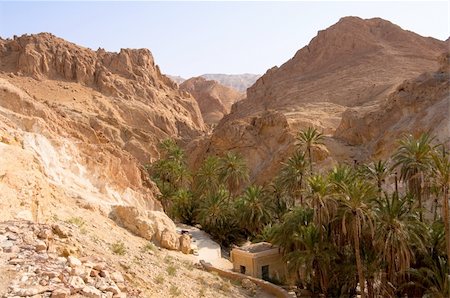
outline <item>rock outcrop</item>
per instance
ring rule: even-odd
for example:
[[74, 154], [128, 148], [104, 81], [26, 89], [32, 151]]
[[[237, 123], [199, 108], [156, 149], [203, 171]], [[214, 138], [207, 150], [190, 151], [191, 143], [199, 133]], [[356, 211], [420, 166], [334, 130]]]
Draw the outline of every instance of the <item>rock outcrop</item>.
[[[437, 67], [437, 57], [449, 48], [444, 41], [423, 37], [379, 18], [365, 20], [355, 17], [345, 17], [334, 25], [322, 31], [306, 46], [298, 51], [294, 57], [281, 66], [271, 68], [247, 90], [247, 98], [233, 105], [231, 112], [222, 119], [210, 138], [195, 141], [190, 147], [193, 167], [208, 154], [222, 154], [228, 150], [235, 150], [242, 154], [249, 163], [252, 175], [250, 180], [258, 181], [261, 176], [268, 178], [276, 174], [280, 157], [292, 152], [296, 132], [311, 125], [325, 134], [325, 147], [320, 154], [323, 165], [332, 164], [335, 160], [344, 161], [362, 160], [371, 156], [372, 152], [352, 145], [343, 138], [335, 138], [334, 135], [341, 122], [342, 114], [349, 108], [356, 109], [382, 105], [403, 81], [419, 76], [422, 72], [433, 72]], [[278, 117], [284, 125], [267, 126], [272, 132], [268, 134], [260, 133], [253, 135], [250, 123], [266, 122], [267, 114], [279, 113]], [[416, 128], [405, 123], [404, 130], [413, 130]]]
[[449, 60], [450, 52], [439, 57], [440, 66], [437, 71], [424, 73], [416, 78], [406, 81], [399, 85], [395, 91], [389, 95], [386, 101], [379, 105], [348, 109], [343, 114], [341, 122], [334, 135], [352, 145], [364, 147], [377, 158], [386, 158], [397, 145], [396, 141], [405, 134], [413, 133], [418, 134], [427, 132], [437, 137], [436, 141], [450, 145], [450, 83]]
[[169, 217], [165, 213], [158, 211], [152, 211], [138, 210], [137, 208], [129, 206], [113, 206], [110, 216], [114, 221], [134, 234], [150, 241], [152, 241], [164, 248], [172, 250], [179, 250], [186, 254], [190, 253], [190, 240], [185, 239], [185, 235], [181, 235], [177, 234], [175, 225]]
[[223, 117], [225, 115], [229, 113], [232, 105], [236, 102], [242, 99], [245, 95], [231, 88], [224, 86], [213, 80], [207, 80], [202, 77], [194, 77], [185, 81], [180, 85], [180, 89], [189, 93], [195, 98], [200, 108], [205, 123], [210, 124], [217, 124]]
[[[205, 127], [198, 105], [192, 96], [179, 90], [176, 84], [162, 74], [147, 49], [136, 50], [124, 49], [117, 53], [110, 53], [100, 49], [96, 51], [81, 47], [46, 33], [35, 35], [25, 35], [11, 39], [0, 39], [0, 148], [2, 155], [24, 163], [22, 169], [12, 162], [3, 161], [0, 165], [5, 176], [0, 182], [0, 187], [11, 200], [7, 204], [26, 206], [17, 199], [23, 197], [27, 205], [45, 204], [52, 197], [81, 199], [104, 208], [117, 204], [125, 204], [151, 210], [161, 210], [160, 203], [153, 198], [159, 192], [143, 171], [143, 165], [159, 158], [157, 145], [161, 139], [172, 137], [186, 141], [203, 133]], [[6, 201], [2, 200], [0, 207], [4, 207]], [[31, 218], [33, 211], [24, 217]], [[30, 185], [30, 192], [23, 192]], [[13, 219], [17, 214], [10, 213]]]

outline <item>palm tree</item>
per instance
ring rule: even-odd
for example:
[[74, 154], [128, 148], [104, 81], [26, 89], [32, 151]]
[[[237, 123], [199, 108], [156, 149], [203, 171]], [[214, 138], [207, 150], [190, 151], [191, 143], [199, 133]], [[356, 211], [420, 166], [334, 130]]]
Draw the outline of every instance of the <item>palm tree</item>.
[[205, 231], [211, 234], [211, 236], [220, 242], [221, 244], [226, 245], [235, 241], [239, 236], [239, 227], [237, 226], [236, 213], [229, 201], [229, 191], [222, 187], [217, 190], [217, 192], [208, 194], [199, 205], [197, 212], [197, 220]]
[[413, 276], [414, 282], [408, 284], [413, 286], [419, 285], [425, 291], [423, 297], [444, 298], [450, 297], [450, 277], [448, 271], [448, 265], [444, 257], [439, 257], [435, 258], [427, 257], [425, 260], [425, 266], [421, 268], [417, 269], [413, 269], [408, 272]]
[[303, 198], [301, 193], [303, 186], [303, 182], [307, 165], [305, 158], [305, 154], [302, 152], [297, 150], [287, 161], [283, 166], [277, 178], [277, 184], [282, 185], [292, 199], [291, 207], [295, 206], [295, 201], [297, 197], [300, 197], [301, 204], [303, 204]]
[[292, 271], [302, 271], [310, 285], [313, 293], [316, 292], [316, 284], [318, 284], [323, 295], [327, 296], [330, 283], [329, 278], [330, 267], [335, 256], [334, 252], [330, 247], [329, 242], [322, 239], [320, 228], [313, 224], [309, 224], [305, 226], [300, 226], [296, 232], [292, 236], [297, 243], [298, 247], [297, 249], [287, 253], [285, 257], [288, 263], [288, 268]]
[[417, 139], [410, 135], [407, 136], [400, 141], [400, 146], [395, 153], [393, 157], [395, 161], [393, 167], [400, 166], [400, 178], [407, 183], [409, 190], [415, 197], [418, 201], [420, 216], [420, 220], [423, 221], [422, 202], [422, 185], [424, 182], [424, 176], [429, 170], [431, 162], [431, 155], [433, 148], [431, 145], [433, 139], [428, 134], [424, 133]]
[[361, 297], [365, 298], [365, 281], [361, 259], [360, 240], [364, 229], [369, 228], [373, 235], [373, 215], [370, 203], [375, 197], [375, 192], [373, 186], [359, 179], [355, 179], [348, 183], [338, 183], [336, 187], [340, 188], [338, 213], [341, 224], [342, 233], [348, 236], [350, 241], [353, 245], [355, 256], [359, 282], [361, 293]]
[[433, 175], [435, 179], [437, 185], [441, 188], [442, 192], [443, 207], [442, 212], [442, 218], [444, 222], [445, 235], [446, 251], [448, 263], [450, 267], [450, 226], [448, 194], [449, 194], [450, 176], [450, 162], [449, 158], [445, 154], [445, 146], [441, 155], [435, 152], [432, 154], [433, 166]]
[[375, 201], [376, 226], [375, 241], [375, 245], [379, 253], [378, 257], [386, 266], [387, 281], [394, 285], [397, 284], [397, 274], [404, 274], [409, 269], [415, 258], [414, 250], [417, 249], [425, 250], [424, 241], [424, 237], [427, 233], [424, 224], [420, 222], [417, 210], [411, 206], [407, 197], [399, 197], [396, 192], [391, 195], [387, 195]]
[[274, 221], [281, 221], [283, 216], [288, 210], [288, 205], [289, 197], [286, 193], [284, 189], [284, 185], [279, 180], [275, 179], [267, 188], [266, 186], [266, 191], [269, 203], [273, 206], [272, 215]]
[[363, 165], [362, 168], [362, 173], [366, 175], [368, 178], [376, 182], [379, 194], [381, 195], [382, 191], [382, 186], [385, 180], [389, 175], [390, 174], [390, 170], [388, 166], [388, 161], [378, 160], [379, 161], [374, 161], [368, 165]]
[[215, 156], [208, 156], [203, 162], [201, 166], [197, 172], [195, 176], [195, 184], [197, 191], [201, 194], [213, 193], [217, 191], [220, 187], [219, 166], [219, 159]]
[[195, 220], [196, 215], [196, 211], [197, 205], [193, 198], [192, 192], [186, 189], [180, 189], [172, 195], [172, 201], [173, 205], [169, 213], [175, 218], [179, 220], [183, 223], [189, 224], [193, 224]]
[[337, 208], [337, 202], [331, 191], [331, 185], [328, 180], [321, 175], [315, 175], [308, 178], [308, 190], [307, 199], [310, 207], [314, 210], [314, 221], [322, 234], [322, 225], [327, 225], [335, 215]]
[[249, 232], [253, 236], [260, 232], [266, 224], [270, 222], [271, 218], [271, 213], [272, 206], [270, 206], [263, 189], [261, 186], [253, 186], [248, 187], [238, 200], [237, 199], [236, 206], [237, 216], [241, 226]]
[[247, 166], [243, 158], [238, 153], [229, 152], [219, 160], [219, 173], [220, 181], [227, 184], [230, 191], [230, 197], [238, 191], [242, 184], [247, 182], [249, 179], [249, 174]]
[[323, 134], [318, 132], [316, 128], [310, 127], [309, 127], [305, 130], [303, 130], [298, 133], [296, 138], [297, 140], [297, 146], [301, 147], [305, 146], [305, 152], [309, 153], [308, 154], [308, 158], [310, 167], [310, 172], [312, 173], [313, 172], [311, 148], [323, 143], [322, 142], [323, 138]]

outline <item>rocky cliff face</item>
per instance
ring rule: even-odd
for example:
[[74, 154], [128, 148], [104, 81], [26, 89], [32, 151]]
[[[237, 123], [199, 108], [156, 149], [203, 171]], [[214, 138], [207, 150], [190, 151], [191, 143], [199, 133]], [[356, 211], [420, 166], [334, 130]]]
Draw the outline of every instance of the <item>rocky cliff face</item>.
[[205, 123], [210, 124], [217, 124], [223, 117], [225, 115], [229, 113], [232, 105], [236, 102], [242, 99], [245, 95], [233, 89], [222, 85], [216, 81], [212, 80], [207, 80], [202, 77], [195, 77], [185, 81], [180, 85], [180, 89], [189, 93], [196, 99], [200, 108]]
[[26, 35], [0, 41], [0, 149], [2, 157], [9, 158], [0, 164], [2, 178], [0, 185], [5, 198], [0, 204], [9, 212], [5, 218], [15, 217], [13, 210], [29, 214], [37, 203], [41, 208], [55, 204], [54, 198], [80, 199], [99, 206], [106, 212], [109, 205], [125, 204], [151, 210], [161, 210], [160, 204], [153, 199], [157, 190], [142, 172], [143, 165], [160, 157], [156, 145], [161, 139], [172, 137], [187, 140], [203, 133], [205, 127], [197, 103], [191, 95], [181, 92], [171, 80], [161, 74], [149, 50], [122, 50], [118, 53], [109, 53], [100, 49], [96, 51], [80, 47], [49, 34], [45, 33], [36, 35]]
[[359, 108], [350, 108], [343, 113], [342, 120], [334, 135], [352, 145], [365, 147], [377, 157], [383, 158], [389, 155], [396, 146], [396, 141], [405, 134], [412, 133], [417, 134], [428, 132], [437, 137], [436, 141], [450, 144], [450, 66], [449, 62], [450, 52], [439, 57], [440, 68], [436, 71], [423, 73], [416, 78], [403, 82], [388, 97], [386, 101], [380, 104]]
[[[223, 131], [236, 131], [236, 123], [250, 123], [256, 119], [263, 122], [268, 113], [277, 113], [287, 124], [276, 135], [291, 135], [277, 145], [277, 151], [292, 152], [294, 136], [299, 130], [313, 125], [326, 135], [325, 142], [326, 147], [318, 153], [325, 164], [338, 160], [342, 161], [367, 158], [372, 152], [357, 148], [343, 138], [335, 138], [334, 133], [341, 123], [342, 115], [348, 108], [356, 109], [379, 105], [386, 101], [388, 97], [404, 80], [416, 77], [422, 73], [435, 71], [437, 67], [437, 57], [448, 49], [444, 41], [423, 37], [403, 29], [387, 21], [378, 18], [365, 20], [354, 17], [346, 17], [331, 27], [319, 32], [309, 45], [299, 50], [294, 57], [281, 66], [270, 69], [247, 90], [247, 98], [233, 105], [231, 113], [223, 119], [209, 140], [203, 141], [205, 149], [196, 148], [195, 152], [212, 152], [220, 154], [227, 150], [237, 150], [248, 160], [254, 159], [253, 151], [265, 152], [266, 144], [273, 135], [267, 135], [267, 140], [261, 141], [264, 135], [259, 135], [251, 141], [246, 140], [246, 134], [238, 134], [228, 137]], [[269, 150], [264, 154], [258, 156], [259, 162], [252, 162], [253, 180], [258, 180], [256, 173], [270, 173], [264, 176], [274, 175], [275, 165], [265, 162], [273, 159], [273, 151]], [[215, 142], [219, 135], [224, 135], [226, 140]], [[413, 130], [416, 128], [407, 124], [403, 130]], [[262, 130], [272, 128], [270, 120]], [[194, 160], [201, 160], [203, 156], [196, 156]], [[239, 144], [234, 146], [224, 146], [223, 144]]]

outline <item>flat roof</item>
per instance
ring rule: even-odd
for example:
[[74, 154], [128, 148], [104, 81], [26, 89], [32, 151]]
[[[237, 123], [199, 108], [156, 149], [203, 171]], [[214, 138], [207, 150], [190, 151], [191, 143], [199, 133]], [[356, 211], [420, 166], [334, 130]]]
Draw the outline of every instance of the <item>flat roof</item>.
[[261, 243], [257, 243], [248, 245], [242, 247], [238, 247], [235, 249], [237, 249], [251, 253], [257, 253], [277, 248], [270, 243], [266, 242], [259, 242]]

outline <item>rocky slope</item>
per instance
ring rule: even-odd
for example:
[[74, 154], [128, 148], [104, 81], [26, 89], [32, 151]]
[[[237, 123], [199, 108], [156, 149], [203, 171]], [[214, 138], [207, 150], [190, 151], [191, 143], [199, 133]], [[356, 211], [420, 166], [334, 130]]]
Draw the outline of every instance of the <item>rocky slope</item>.
[[[312, 125], [325, 133], [325, 146], [316, 151], [317, 159], [325, 165], [337, 160], [343, 161], [362, 160], [372, 155], [371, 147], [357, 148], [343, 138], [335, 138], [334, 135], [341, 122], [343, 113], [349, 108], [363, 109], [369, 106], [377, 106], [388, 100], [390, 95], [404, 80], [416, 77], [422, 73], [435, 71], [438, 66], [436, 58], [449, 48], [446, 43], [432, 38], [426, 38], [405, 30], [387, 21], [378, 18], [365, 20], [354, 17], [345, 17], [334, 25], [322, 31], [306, 46], [298, 51], [294, 57], [281, 66], [270, 69], [247, 90], [247, 98], [233, 105], [231, 113], [223, 119], [210, 137], [197, 140], [191, 145], [192, 158], [191, 163], [194, 167], [208, 154], [221, 154], [229, 150], [239, 151], [248, 160], [254, 181], [264, 181], [273, 176], [279, 166], [279, 161], [292, 152], [296, 131]], [[417, 127], [406, 124], [404, 130], [415, 130]]]
[[212, 80], [207, 80], [202, 77], [195, 77], [187, 80], [180, 84], [180, 89], [189, 93], [195, 98], [200, 108], [205, 123], [210, 124], [217, 124], [223, 117], [225, 115], [229, 113], [232, 105], [236, 102], [242, 99], [245, 95], [231, 88], [222, 85], [216, 81]]
[[[43, 172], [44, 178], [62, 188], [72, 196], [80, 196], [89, 201], [105, 204], [125, 203], [150, 209], [160, 209], [159, 204], [153, 198], [155, 191], [150, 181], [143, 180], [142, 165], [158, 158], [157, 142], [166, 137], [189, 138], [201, 134], [205, 127], [196, 101], [188, 94], [181, 93], [173, 82], [161, 74], [149, 51], [124, 49], [117, 53], [108, 53], [101, 49], [94, 51], [78, 46], [47, 33], [35, 35], [26, 35], [0, 41], [0, 133], [5, 141], [1, 144], [3, 151], [14, 151], [13, 147], [22, 147], [24, 160], [35, 157], [35, 165], [25, 165]], [[10, 171], [21, 175], [20, 170], [11, 165]], [[19, 149], [16, 155], [23, 154]]]
[[209, 80], [214, 80], [225, 86], [232, 88], [240, 92], [246, 92], [247, 88], [254, 84], [255, 82], [261, 75], [255, 74], [236, 74], [232, 75], [226, 74], [204, 74], [200, 76]]
[[159, 191], [144, 173], [143, 165], [159, 157], [157, 142], [168, 137], [178, 138], [182, 142], [204, 133], [205, 127], [197, 102], [192, 96], [179, 90], [176, 84], [161, 74], [148, 50], [122, 50], [118, 53], [109, 53], [102, 50], [92, 51], [46, 33], [0, 40], [0, 271], [0, 297], [160, 297], [166, 295], [185, 297], [248, 297], [251, 293], [216, 276], [195, 268], [190, 237], [176, 232], [174, 223], [163, 213], [160, 203], [154, 198]]
[[372, 105], [357, 109], [350, 108], [344, 112], [341, 122], [335, 133], [336, 137], [344, 140], [351, 145], [362, 146], [369, 149], [375, 157], [386, 157], [395, 149], [396, 141], [405, 134], [412, 133], [417, 134], [428, 132], [437, 137], [436, 141], [450, 145], [450, 65], [449, 61], [450, 53], [446, 53], [439, 57], [440, 68], [434, 72], [426, 72], [415, 78], [402, 83], [388, 97], [386, 101], [378, 105]]

